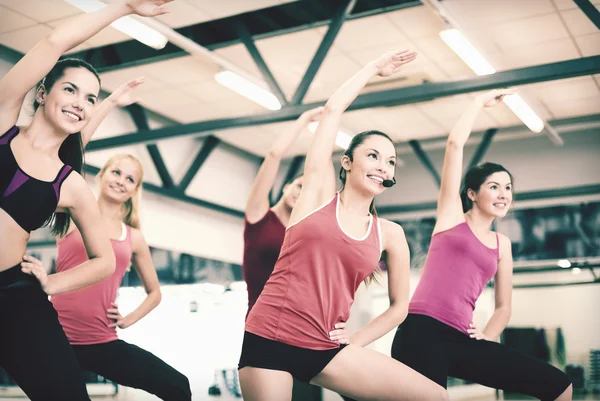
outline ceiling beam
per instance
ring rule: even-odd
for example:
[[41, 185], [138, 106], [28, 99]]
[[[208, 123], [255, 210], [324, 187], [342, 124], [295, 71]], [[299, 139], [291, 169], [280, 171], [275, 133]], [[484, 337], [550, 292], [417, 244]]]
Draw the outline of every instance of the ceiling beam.
[[[394, 106], [416, 103], [462, 94], [481, 91], [589, 75], [600, 73], [600, 55], [499, 72], [494, 74], [456, 81], [431, 83], [362, 94], [351, 104], [348, 111], [375, 107]], [[88, 151], [100, 150], [143, 143], [152, 143], [160, 140], [188, 136], [201, 137], [210, 135], [216, 130], [261, 125], [297, 119], [303, 112], [325, 104], [325, 100], [309, 104], [285, 106], [280, 110], [247, 116], [204, 121], [149, 130], [96, 140], [89, 143]]]
[[[339, 3], [338, 1], [304, 0], [290, 2], [272, 7], [256, 10], [233, 16], [204, 22], [176, 29], [177, 32], [210, 50], [214, 50], [241, 43], [241, 38], [236, 34], [235, 27], [242, 20], [254, 41], [329, 25]], [[149, 64], [185, 56], [189, 54], [171, 43], [158, 51], [142, 44], [136, 40], [130, 40], [112, 44], [75, 53], [73, 56], [84, 59], [94, 65], [100, 73]], [[419, 0], [364, 0], [358, 2], [353, 14], [349, 15], [347, 19], [356, 19], [421, 5]]]
[[335, 40], [343, 24], [356, 4], [356, 0], [347, 0], [345, 4], [341, 4], [335, 14], [332, 18], [327, 32], [321, 42], [303, 77], [292, 98], [290, 103], [295, 105], [301, 103], [307, 92], [324, 60]]
[[408, 143], [410, 147], [411, 147], [417, 158], [430, 174], [433, 178], [438, 188], [440, 187], [441, 183], [441, 179], [439, 174], [428, 155], [422, 148], [418, 140], [409, 140]]
[[573, 0], [581, 10], [590, 20], [600, 30], [600, 11], [588, 0]]
[[468, 170], [480, 163], [483, 158], [487, 152], [492, 142], [493, 138], [498, 131], [498, 128], [492, 128], [487, 130], [486, 130], [481, 141], [478, 145], [469, 164]]

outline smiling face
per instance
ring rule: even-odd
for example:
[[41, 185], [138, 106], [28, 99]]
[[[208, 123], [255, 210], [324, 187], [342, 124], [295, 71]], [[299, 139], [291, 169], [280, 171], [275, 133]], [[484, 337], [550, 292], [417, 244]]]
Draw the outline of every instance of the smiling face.
[[393, 179], [395, 173], [396, 159], [395, 146], [388, 137], [377, 134], [370, 134], [358, 139], [359, 143], [354, 146], [351, 145], [346, 153], [342, 158], [342, 167], [346, 172], [346, 184], [362, 192], [365, 191], [375, 196], [385, 191], [382, 181]]
[[498, 218], [504, 217], [507, 213], [512, 202], [513, 197], [512, 180], [509, 174], [503, 170], [489, 175], [477, 191], [469, 188], [468, 195], [473, 203], [473, 207], [477, 209], [484, 214]]
[[138, 160], [125, 156], [112, 160], [101, 172], [100, 179], [100, 196], [117, 203], [123, 204], [136, 195], [141, 183], [141, 172]]
[[97, 101], [100, 88], [100, 83], [95, 74], [83, 67], [68, 67], [54, 82], [48, 78], [36, 93], [36, 100], [42, 107], [36, 112], [43, 112], [46, 120], [59, 130], [69, 134], [73, 134], [81, 131], [89, 121]]

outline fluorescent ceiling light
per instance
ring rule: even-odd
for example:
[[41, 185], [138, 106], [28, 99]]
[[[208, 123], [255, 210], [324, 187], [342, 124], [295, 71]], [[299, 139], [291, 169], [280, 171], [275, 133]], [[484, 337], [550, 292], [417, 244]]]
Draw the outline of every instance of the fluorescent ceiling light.
[[496, 71], [493, 67], [483, 56], [459, 30], [452, 28], [440, 31], [440, 37], [477, 75], [487, 75], [495, 73]]
[[577, 275], [581, 273], [581, 269], [576, 267], [577, 268], [573, 268], [572, 270], [572, 274], [574, 275]]
[[241, 76], [230, 71], [221, 71], [215, 75], [215, 80], [222, 85], [253, 101], [254, 102], [270, 110], [277, 110], [281, 109], [281, 105], [276, 96], [263, 88], [253, 83]]
[[[344, 149], [348, 148], [352, 139], [352, 136], [340, 130], [339, 130], [336, 137], [335, 144], [339, 147]], [[308, 127], [309, 131], [313, 133], [315, 133], [319, 124], [318, 121], [314, 121], [310, 123], [309, 122]]]
[[[439, 34], [443, 41], [479, 76], [493, 74], [497, 71], [494, 68], [466, 37], [457, 29], [453, 28], [449, 28], [440, 32]], [[545, 127], [544, 122], [535, 112], [519, 95], [515, 94], [504, 98], [504, 102], [519, 119], [532, 131], [539, 134]]]
[[543, 121], [533, 110], [518, 94], [508, 96], [504, 97], [503, 101], [520, 120], [532, 131], [536, 133], [540, 133], [544, 128], [545, 125]]
[[[111, 24], [114, 28], [135, 39], [148, 46], [158, 50], [164, 48], [169, 40], [166, 37], [157, 31], [138, 21], [127, 16], [119, 19]], [[107, 5], [98, 0], [64, 0], [68, 3], [78, 8], [87, 13], [98, 11]]]
[[562, 259], [557, 262], [557, 265], [562, 268], [569, 268], [571, 267], [571, 263], [567, 260], [566, 259]]

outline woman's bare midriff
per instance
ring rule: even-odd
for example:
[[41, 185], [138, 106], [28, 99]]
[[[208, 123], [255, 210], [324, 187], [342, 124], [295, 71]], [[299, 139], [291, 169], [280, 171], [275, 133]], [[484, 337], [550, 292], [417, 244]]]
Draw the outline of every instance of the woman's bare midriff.
[[30, 235], [19, 226], [4, 210], [0, 209], [0, 272], [8, 269], [20, 263], [25, 252]]

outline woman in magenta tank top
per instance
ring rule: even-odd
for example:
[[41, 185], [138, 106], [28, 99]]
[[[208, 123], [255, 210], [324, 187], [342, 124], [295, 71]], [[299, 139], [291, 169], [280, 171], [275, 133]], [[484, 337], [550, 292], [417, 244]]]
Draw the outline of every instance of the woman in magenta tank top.
[[[509, 209], [513, 196], [512, 176], [503, 166], [489, 162], [472, 168], [466, 173], [463, 190], [460, 190], [464, 146], [471, 132], [475, 120], [481, 108], [494, 106], [513, 92], [506, 90], [495, 90], [477, 97], [449, 135], [446, 149], [437, 209], [437, 220], [421, 279], [410, 302], [408, 316], [397, 331], [392, 348], [392, 356], [446, 388], [448, 375], [491, 387], [533, 396], [545, 401], [570, 401], [572, 388], [566, 375], [554, 367], [519, 353], [496, 342], [509, 321], [511, 312], [512, 274], [513, 265], [510, 240], [506, 236], [490, 231], [494, 219], [504, 217]], [[482, 332], [475, 326], [472, 321], [475, 303], [490, 278], [494, 278], [495, 298], [495, 311]]]
[[309, 122], [318, 120], [324, 108], [320, 107], [303, 113], [290, 130], [279, 137], [270, 149], [261, 165], [253, 185], [246, 205], [244, 227], [243, 277], [247, 285], [248, 297], [248, 314], [252, 308], [274, 268], [275, 263], [279, 255], [285, 232], [291, 213], [300, 193], [302, 185], [302, 176], [288, 177], [279, 200], [274, 206], [270, 207], [270, 195], [282, 160], [299, 135]]
[[[54, 296], [51, 299], [65, 333], [76, 355], [82, 369], [93, 372], [121, 385], [141, 389], [153, 394], [164, 400], [191, 401], [190, 385], [186, 377], [151, 353], [118, 339], [116, 328], [126, 329], [147, 315], [160, 303], [161, 293], [157, 274], [154, 268], [149, 248], [140, 230], [140, 221], [138, 216], [143, 170], [140, 161], [131, 155], [123, 154], [110, 158], [98, 174], [99, 192], [98, 203], [104, 223], [108, 230], [116, 260], [116, 271], [105, 280], [82, 289]], [[147, 294], [146, 299], [134, 310], [126, 316], [122, 316], [116, 303], [118, 289], [130, 264], [135, 268]], [[66, 236], [58, 239], [57, 272], [68, 271], [87, 259], [87, 253], [79, 231], [73, 228]], [[127, 103], [133, 89], [139, 81], [134, 80], [121, 87], [105, 102], [115, 100], [114, 104], [104, 106], [106, 112], [120, 103]], [[90, 135], [83, 138], [86, 142], [92, 139]]]
[[[389, 76], [416, 57], [415, 53], [405, 51], [388, 53], [368, 64], [341, 87], [327, 102], [306, 158], [302, 191], [291, 214], [280, 253], [273, 272], [247, 318], [239, 368], [240, 383], [245, 401], [286, 401], [291, 398], [293, 378], [329, 389], [359, 400], [447, 400], [447, 394], [443, 388], [402, 364], [380, 353], [363, 348], [388, 332], [406, 316], [408, 307], [409, 253], [403, 230], [399, 225], [376, 217], [373, 206], [374, 197], [393, 184], [396, 157], [393, 143], [387, 135], [378, 131], [367, 131], [355, 136], [342, 158], [342, 190], [337, 192], [331, 157], [342, 114], [373, 75]], [[386, 251], [389, 272], [390, 308], [348, 339], [342, 330], [336, 330], [335, 324], [347, 321], [357, 287], [373, 274], [380, 259], [382, 251]]]

